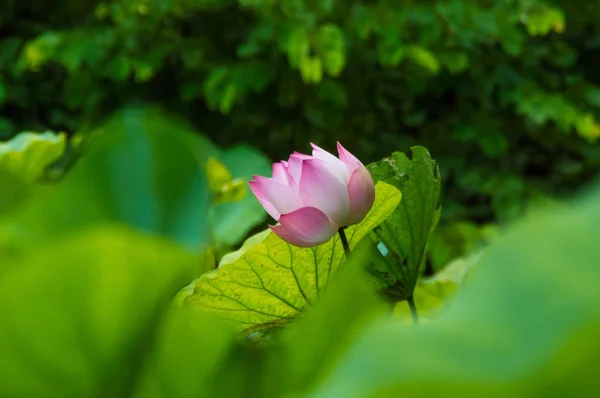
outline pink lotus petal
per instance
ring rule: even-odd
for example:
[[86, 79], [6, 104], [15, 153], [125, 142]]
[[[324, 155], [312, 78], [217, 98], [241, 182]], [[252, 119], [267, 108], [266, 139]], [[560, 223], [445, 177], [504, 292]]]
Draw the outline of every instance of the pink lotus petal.
[[[275, 209], [278, 213], [283, 214], [289, 213], [299, 208], [304, 207], [297, 190], [283, 183], [276, 180], [260, 176], [254, 176], [255, 181], [251, 181], [251, 189], [256, 196], [269, 202]], [[265, 206], [265, 210], [269, 211]]]
[[287, 161], [281, 161], [280, 164], [282, 164], [285, 172], [288, 185], [294, 185], [294, 180], [289, 170], [289, 165]]
[[289, 176], [289, 165], [287, 161], [280, 161], [279, 164], [281, 164], [283, 167], [288, 176]]
[[371, 175], [365, 167], [360, 165], [353, 173], [348, 184], [348, 190], [350, 201], [350, 207], [351, 211], [350, 218], [348, 225], [353, 225], [358, 223], [363, 220], [373, 205], [375, 198], [375, 192], [374, 183]]
[[277, 235], [282, 239], [287, 242], [293, 245], [301, 247], [310, 247], [310, 244], [300, 239], [281, 225], [274, 225], [276, 226], [269, 225], [268, 227]]
[[278, 220], [280, 216], [280, 214], [270, 202], [264, 197], [259, 184], [255, 181], [249, 181], [249, 185], [251, 190], [265, 210], [273, 219]]
[[304, 160], [312, 159], [312, 157], [295, 152], [295, 153], [291, 155], [288, 161], [288, 171], [290, 176], [292, 180], [290, 185], [297, 184], [299, 183], [302, 169], [302, 164]]
[[287, 171], [285, 167], [282, 163], [274, 163], [272, 167], [272, 178], [277, 181], [284, 183], [284, 184], [289, 185], [288, 175]]
[[312, 157], [312, 156], [300, 153], [301, 152], [294, 151], [292, 155], [290, 156], [295, 156], [300, 158], [303, 159], [311, 159]]
[[325, 213], [333, 222], [339, 226], [345, 226], [349, 219], [350, 205], [347, 186], [330, 170], [329, 164], [319, 159], [303, 160], [302, 167], [302, 172], [299, 187], [300, 196], [304, 205], [315, 207]]
[[328, 164], [332, 172], [346, 184], [350, 177], [350, 172], [344, 162], [339, 159], [330, 153], [312, 143], [311, 144], [313, 151], [313, 157], [322, 160]]
[[337, 141], [337, 148], [340, 160], [345, 164], [349, 172], [353, 173], [356, 168], [363, 164], [352, 154], [348, 151]]
[[336, 233], [338, 228], [334, 225], [322, 211], [313, 207], [303, 207], [291, 213], [282, 215], [280, 219], [280, 225], [270, 227], [272, 231], [284, 240], [293, 245], [301, 247], [312, 247], [326, 242], [332, 238]]

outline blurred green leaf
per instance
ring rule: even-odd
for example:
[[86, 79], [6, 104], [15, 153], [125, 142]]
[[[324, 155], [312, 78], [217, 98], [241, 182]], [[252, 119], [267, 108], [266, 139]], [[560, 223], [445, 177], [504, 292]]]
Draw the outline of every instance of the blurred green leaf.
[[558, 394], [587, 396], [598, 390], [598, 355], [600, 348], [596, 331], [600, 323], [600, 289], [600, 274], [597, 264], [600, 248], [596, 243], [600, 222], [600, 190], [597, 186], [593, 194], [565, 209], [554, 209], [532, 214], [494, 243], [482, 256], [462, 292], [450, 309], [434, 323], [410, 327], [388, 322], [376, 325], [348, 350], [331, 377], [313, 392], [312, 396], [339, 396], [350, 397], [407, 395], [412, 396], [430, 396], [459, 393], [466, 397], [495, 396], [546, 396]]
[[[169, 237], [194, 251], [200, 251], [209, 242], [207, 217], [210, 206], [210, 191], [201, 163], [217, 151], [210, 143], [176, 119], [170, 117], [156, 109], [146, 108], [132, 108], [121, 111], [95, 132], [89, 150], [60, 185], [40, 192], [38, 199], [6, 221], [4, 227], [21, 237], [22, 244], [34, 245], [52, 236], [71, 231], [80, 226], [109, 220], [128, 224], [144, 231]], [[70, 210], [64, 211], [68, 203]]]
[[539, 88], [533, 82], [524, 82], [516, 92], [515, 99], [518, 112], [528, 117], [537, 124], [544, 124], [550, 121], [554, 121], [563, 131], [568, 133], [574, 130], [583, 138], [594, 143], [600, 136], [600, 127], [595, 117], [590, 113], [584, 111], [561, 96], [547, 93]]
[[429, 50], [420, 46], [412, 45], [405, 48], [404, 54], [407, 58], [414, 62], [418, 65], [424, 68], [433, 74], [437, 74], [440, 69], [440, 63], [435, 54]]
[[452, 74], [456, 74], [461, 72], [467, 69], [469, 65], [469, 58], [467, 54], [460, 52], [450, 52], [452, 53], [442, 54], [440, 57], [441, 61], [448, 69]]
[[600, 89], [595, 87], [590, 87], [585, 93], [586, 101], [591, 105], [595, 107], [600, 108]]
[[235, 87], [232, 83], [228, 83], [228, 77], [231, 73], [230, 68], [223, 66], [213, 69], [205, 81], [203, 87], [204, 94], [208, 104], [211, 109], [219, 109], [223, 113], [228, 113], [232, 106], [235, 98]]
[[61, 157], [65, 150], [66, 144], [66, 138], [64, 134], [58, 134], [48, 131], [42, 134], [31, 132], [21, 132], [9, 141], [4, 143], [0, 142], [0, 169], [4, 170], [27, 181], [33, 181], [41, 177], [46, 167]]
[[344, 33], [338, 26], [331, 24], [327, 24], [320, 27], [317, 36], [317, 42], [316, 44], [321, 54], [325, 71], [332, 76], [339, 76], [343, 69], [345, 64], [345, 44]]
[[[414, 295], [414, 299], [418, 312], [420, 322], [433, 320], [444, 313], [453, 303], [469, 273], [476, 264], [480, 256], [478, 253], [465, 258], [456, 258], [433, 276], [420, 279], [415, 288]], [[402, 302], [396, 305], [394, 309], [394, 314], [402, 318], [405, 324], [409, 324], [413, 323], [412, 317], [408, 303]]]
[[548, 34], [551, 30], [561, 34], [565, 28], [565, 18], [562, 12], [558, 9], [552, 7], [544, 3], [540, 3], [537, 8], [534, 6], [533, 10], [525, 15], [523, 19], [528, 32], [532, 36], [544, 35]]
[[62, 38], [60, 34], [52, 31], [48, 31], [30, 41], [25, 45], [21, 54], [20, 63], [24, 68], [29, 68], [33, 70], [38, 70], [45, 63], [54, 57], [61, 43]]
[[296, 69], [300, 67], [304, 59], [309, 55], [310, 45], [307, 29], [300, 25], [296, 25], [289, 28], [286, 34], [280, 37], [279, 47], [287, 53], [289, 64], [292, 69]]
[[[241, 200], [230, 203], [223, 203], [213, 206], [210, 217], [211, 227], [213, 238], [217, 243], [232, 246], [237, 243], [255, 226], [264, 220], [266, 215], [263, 208], [253, 195], [247, 194]], [[245, 192], [247, 187], [247, 182], [254, 175], [269, 175], [271, 171], [271, 163], [269, 159], [256, 150], [246, 145], [240, 145], [223, 151], [218, 155], [220, 160], [228, 169], [234, 179], [243, 185]]]
[[0, 313], [2, 320], [0, 331], [0, 372], [3, 376], [0, 385], [0, 395], [9, 397], [24, 396], [48, 397], [129, 396], [135, 388], [148, 353], [154, 345], [157, 332], [174, 292], [191, 273], [193, 258], [168, 242], [142, 236], [120, 227], [105, 226], [80, 231], [67, 237], [40, 245], [21, 256], [4, 259], [0, 270]]
[[498, 28], [498, 38], [504, 50], [511, 56], [518, 56], [522, 53], [526, 38], [522, 30], [518, 24], [518, 18], [513, 14], [507, 10], [502, 8], [497, 8], [495, 11], [495, 22]]
[[31, 186], [22, 179], [0, 168], [0, 215], [8, 212], [24, 202], [31, 190]]
[[475, 251], [479, 251], [497, 237], [497, 226], [493, 225], [479, 225], [473, 222], [455, 222], [437, 226], [430, 236], [427, 250], [428, 260], [435, 273], [449, 264], [452, 260], [467, 256]]
[[374, 180], [390, 183], [402, 192], [402, 201], [389, 218], [378, 226], [371, 234], [371, 238], [381, 254], [374, 253], [373, 260], [369, 267], [379, 289], [392, 302], [404, 300], [411, 298], [422, 268], [429, 235], [437, 223], [441, 210], [439, 203], [441, 181], [437, 164], [424, 147], [411, 147], [412, 159], [399, 152], [395, 152], [389, 157], [368, 166]]
[[[236, 323], [239, 328], [248, 332], [285, 324], [304, 312], [308, 306], [312, 306], [324, 292], [331, 279], [336, 276], [345, 258], [338, 235], [323, 245], [310, 248], [299, 248], [290, 245], [270, 232], [262, 241], [247, 249], [234, 261], [221, 264], [215, 272], [200, 277], [196, 282], [194, 294], [186, 298], [186, 304], [204, 308]], [[352, 248], [375, 227], [389, 216], [396, 207], [400, 199], [400, 194], [396, 188], [381, 182], [376, 185], [376, 202], [367, 216], [360, 224], [350, 227], [346, 232]]]
[[482, 150], [488, 157], [492, 158], [496, 158], [506, 153], [508, 149], [509, 143], [505, 135], [504, 135], [499, 131], [494, 129], [490, 129], [476, 135], [477, 142]]
[[305, 83], [318, 83], [322, 80], [323, 76], [323, 63], [321, 59], [317, 57], [311, 56], [307, 56], [302, 58], [300, 62], [300, 70], [302, 78]]
[[246, 196], [246, 181], [239, 179], [233, 179], [228, 169], [216, 159], [210, 156], [206, 165], [206, 172], [208, 180], [209, 189], [211, 190], [213, 203], [218, 204], [229, 202], [233, 202], [241, 200]]
[[140, 382], [134, 397], [145, 398], [177, 398], [219, 396], [223, 396], [225, 388], [215, 376], [221, 366], [226, 366], [233, 344], [234, 332], [230, 325], [226, 325], [221, 322], [189, 308], [178, 308], [170, 313], [162, 326], [154, 349], [148, 356], [144, 370], [140, 377]]

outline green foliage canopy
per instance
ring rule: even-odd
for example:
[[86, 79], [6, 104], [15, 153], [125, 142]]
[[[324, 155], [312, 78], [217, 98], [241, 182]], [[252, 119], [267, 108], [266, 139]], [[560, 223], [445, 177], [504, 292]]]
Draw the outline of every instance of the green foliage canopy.
[[446, 220], [504, 221], [516, 217], [528, 202], [547, 195], [567, 195], [600, 170], [600, 149], [591, 143], [599, 136], [598, 111], [600, 104], [600, 76], [595, 62], [600, 34], [599, 1], [541, 0], [340, 1], [258, 0], [124, 0], [69, 2], [59, 9], [36, 0], [25, 3], [6, 1], [0, 7], [2, 34], [0, 41], [0, 135], [8, 137], [22, 130], [88, 131], [125, 103], [142, 100], [156, 102], [186, 117], [220, 146], [250, 141], [276, 159], [311, 140], [326, 146], [339, 139], [367, 163], [388, 155], [387, 149], [423, 145], [435, 154], [447, 185], [444, 200]]

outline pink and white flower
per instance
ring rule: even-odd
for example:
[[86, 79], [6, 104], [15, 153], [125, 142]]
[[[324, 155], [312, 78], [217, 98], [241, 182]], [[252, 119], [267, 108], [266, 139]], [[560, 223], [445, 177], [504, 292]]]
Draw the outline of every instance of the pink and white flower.
[[302, 247], [310, 247], [325, 243], [335, 235], [340, 228], [359, 223], [367, 214], [373, 205], [375, 197], [374, 183], [369, 172], [360, 161], [338, 142], [337, 147], [339, 158], [313, 144], [312, 156], [294, 152], [287, 161], [283, 161], [273, 164], [272, 178], [257, 176], [249, 182], [250, 188], [265, 209], [280, 224], [269, 228], [288, 243]]

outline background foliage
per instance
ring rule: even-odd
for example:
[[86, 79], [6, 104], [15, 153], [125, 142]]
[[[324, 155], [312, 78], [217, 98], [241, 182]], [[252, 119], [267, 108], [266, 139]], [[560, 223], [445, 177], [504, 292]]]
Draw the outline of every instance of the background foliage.
[[21, 130], [87, 132], [115, 110], [132, 101], [151, 101], [186, 117], [194, 127], [223, 147], [242, 142], [252, 143], [274, 158], [304, 146], [309, 139], [328, 147], [339, 139], [368, 163], [389, 154], [388, 148], [406, 149], [413, 145], [425, 145], [443, 167], [445, 223], [458, 219], [481, 223], [514, 219], [528, 203], [549, 195], [565, 197], [600, 170], [600, 150], [593, 143], [599, 135], [600, 79], [595, 60], [598, 56], [600, 7], [598, 1], [542, 0], [339, 1], [263, 0], [130, 0], [65, 2], [59, 9], [41, 1], [21, 2], [10, 0], [0, 5], [0, 136], [7, 138]]

